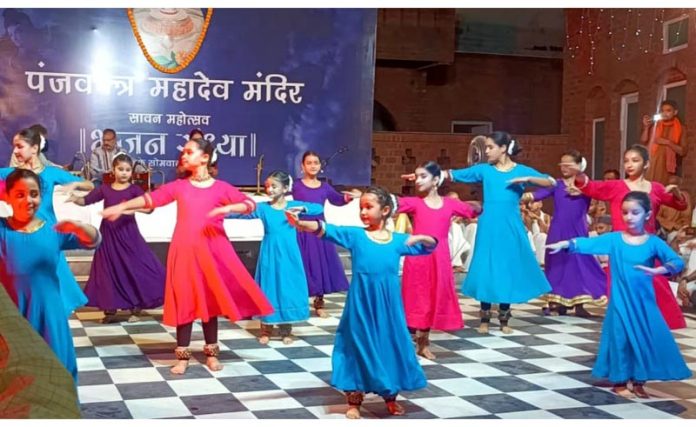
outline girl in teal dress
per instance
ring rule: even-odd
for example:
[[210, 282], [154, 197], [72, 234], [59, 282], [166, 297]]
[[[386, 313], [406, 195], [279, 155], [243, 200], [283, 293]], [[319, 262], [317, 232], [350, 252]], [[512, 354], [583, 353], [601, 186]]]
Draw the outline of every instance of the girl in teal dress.
[[309, 297], [307, 281], [302, 258], [297, 240], [297, 230], [290, 225], [286, 217], [285, 210], [311, 215], [323, 215], [323, 206], [318, 204], [298, 201], [287, 201], [285, 195], [292, 190], [292, 178], [284, 171], [273, 171], [265, 181], [265, 189], [271, 201], [257, 204], [256, 210], [252, 214], [227, 216], [231, 218], [242, 219], [260, 219], [264, 227], [264, 236], [262, 241], [255, 275], [255, 279], [273, 307], [274, 313], [259, 317], [261, 321], [261, 335], [258, 342], [268, 345], [274, 325], [278, 324], [283, 344], [291, 344], [292, 323], [306, 321], [309, 317], [309, 310], [307, 302]]
[[365, 393], [372, 392], [383, 397], [391, 415], [404, 415], [404, 408], [396, 402], [397, 394], [403, 390], [416, 390], [426, 387], [427, 381], [417, 359], [406, 323], [399, 276], [399, 261], [403, 255], [425, 255], [433, 252], [438, 241], [430, 236], [393, 233], [384, 228], [386, 221], [394, 212], [394, 203], [386, 190], [378, 187], [370, 187], [360, 198], [360, 217], [366, 228], [325, 224], [322, 220], [298, 221], [296, 214], [289, 213], [287, 218], [301, 230], [312, 232], [336, 244], [344, 247], [351, 252], [353, 274], [343, 313], [337, 330], [332, 358], [332, 386], [347, 393], [349, 408], [345, 416], [352, 418], [360, 418], [360, 407]]
[[60, 303], [61, 293], [57, 269], [61, 251], [83, 247], [96, 247], [100, 238], [98, 231], [90, 225], [66, 220], [56, 224], [46, 221], [38, 216], [41, 203], [41, 181], [38, 175], [28, 169], [17, 169], [7, 177], [6, 184], [7, 200], [13, 210], [12, 217], [0, 219], [0, 281], [21, 313], [45, 341], [77, 382], [77, 363], [71, 334], [66, 313]]
[[[39, 158], [39, 153], [42, 148], [41, 135], [36, 131], [30, 128], [21, 130], [13, 137], [13, 157], [19, 164], [19, 168], [31, 170], [38, 174], [41, 180], [42, 202], [36, 213], [37, 217], [54, 225], [57, 221], [53, 205], [53, 198], [54, 188], [59, 185], [64, 186], [64, 192], [71, 193], [75, 190], [91, 191], [95, 187], [90, 181], [86, 181], [60, 168], [44, 165]], [[60, 296], [63, 302], [66, 315], [70, 315], [75, 309], [87, 303], [87, 298], [81, 289], [70, 269], [64, 254], [60, 252], [58, 260], [57, 269], [60, 285]], [[0, 179], [5, 179], [16, 168], [0, 168]]]
[[491, 303], [498, 303], [500, 327], [503, 333], [511, 333], [512, 329], [508, 325], [511, 303], [522, 303], [549, 292], [551, 287], [540, 267], [530, 246], [519, 208], [520, 199], [526, 189], [533, 185], [545, 187], [554, 186], [556, 182], [552, 177], [541, 173], [527, 166], [514, 162], [511, 158], [521, 151], [519, 144], [507, 132], [494, 132], [486, 138], [485, 147], [488, 164], [478, 164], [468, 168], [448, 171], [444, 175], [455, 182], [483, 183], [483, 209], [478, 221], [478, 229], [471, 266], [463, 285], [463, 293], [481, 302], [481, 325], [478, 332], [488, 333], [491, 314]]
[[[611, 295], [603, 324], [597, 357], [592, 373], [596, 377], [607, 378], [614, 384], [613, 391], [621, 396], [646, 398], [650, 397], [644, 389], [645, 382], [649, 380], [682, 380], [692, 376], [656, 302], [653, 275], [677, 275], [684, 267], [682, 259], [661, 239], [645, 231], [645, 225], [651, 214], [651, 203], [647, 192], [633, 191], [625, 196], [622, 203], [622, 214], [627, 230], [609, 233], [593, 238], [577, 238], [546, 245], [554, 253], [566, 248], [573, 253], [593, 255], [608, 255], [611, 273]], [[626, 385], [632, 381], [632, 394]], [[653, 267], [658, 259], [662, 266]]]

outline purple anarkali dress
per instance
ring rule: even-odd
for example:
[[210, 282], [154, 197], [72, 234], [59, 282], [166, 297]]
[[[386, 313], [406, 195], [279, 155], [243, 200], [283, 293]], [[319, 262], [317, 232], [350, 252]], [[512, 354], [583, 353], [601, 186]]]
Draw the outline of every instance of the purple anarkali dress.
[[[547, 251], [545, 255], [545, 273], [553, 291], [541, 298], [548, 301], [559, 303], [568, 307], [578, 304], [591, 303], [603, 306], [607, 301], [606, 294], [607, 280], [606, 275], [597, 260], [591, 255], [572, 254], [567, 251], [562, 251], [556, 254], [551, 254]], [[565, 181], [558, 179], [556, 187], [541, 188], [533, 192], [534, 200], [542, 200], [553, 195], [554, 205], [554, 214], [551, 222], [547, 239], [547, 244], [579, 237], [588, 237], [588, 227], [586, 219], [591, 199], [584, 195], [573, 196], [567, 193]]]
[[[309, 296], [319, 296], [347, 290], [349, 285], [335, 245], [327, 240], [320, 239], [314, 234], [303, 232], [298, 232], [298, 242], [303, 261], [309, 289]], [[318, 188], [309, 188], [298, 178], [294, 184], [292, 194], [294, 200], [315, 203], [324, 206], [326, 200], [337, 206], [342, 206], [347, 203], [343, 194], [339, 193], [330, 185], [323, 181]], [[324, 220], [324, 214], [316, 216], [305, 216], [304, 219], [308, 220], [319, 219]]]
[[[134, 215], [123, 215], [115, 221], [102, 220], [100, 228], [102, 243], [95, 252], [89, 278], [85, 288], [85, 293], [89, 300], [87, 305], [104, 310], [131, 309], [147, 309], [159, 307], [163, 304], [165, 277], [165, 270], [140, 233]], [[102, 185], [91, 191], [85, 198], [85, 204], [89, 205], [104, 200], [104, 208], [144, 195], [143, 190], [134, 184], [123, 190], [116, 190], [107, 185]]]

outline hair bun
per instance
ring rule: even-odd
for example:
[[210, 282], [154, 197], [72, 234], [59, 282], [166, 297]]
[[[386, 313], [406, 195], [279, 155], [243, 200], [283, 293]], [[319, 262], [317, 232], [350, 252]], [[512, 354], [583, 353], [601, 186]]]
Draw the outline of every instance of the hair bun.
[[580, 166], [580, 172], [585, 172], [585, 169], [586, 171], [588, 165], [586, 160], [583, 156], [581, 159]]

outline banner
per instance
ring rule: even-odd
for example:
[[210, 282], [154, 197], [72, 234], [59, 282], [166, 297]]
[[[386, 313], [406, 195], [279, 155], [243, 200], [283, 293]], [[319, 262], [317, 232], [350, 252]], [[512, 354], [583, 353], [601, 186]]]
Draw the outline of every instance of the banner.
[[0, 42], [0, 164], [9, 165], [12, 137], [20, 129], [39, 122], [49, 131], [46, 157], [55, 163], [68, 164], [99, 145], [104, 128], [116, 129], [120, 147], [155, 170], [162, 170], [167, 180], [173, 179], [178, 156], [191, 129], [200, 128], [216, 145], [219, 156], [219, 177], [236, 185], [256, 184], [256, 164], [263, 155], [263, 176], [278, 168], [298, 176], [302, 152], [313, 149], [325, 159], [340, 151], [324, 171], [335, 183], [366, 185], [370, 182], [376, 10], [248, 9], [132, 9], [130, 16], [127, 9], [3, 9]]

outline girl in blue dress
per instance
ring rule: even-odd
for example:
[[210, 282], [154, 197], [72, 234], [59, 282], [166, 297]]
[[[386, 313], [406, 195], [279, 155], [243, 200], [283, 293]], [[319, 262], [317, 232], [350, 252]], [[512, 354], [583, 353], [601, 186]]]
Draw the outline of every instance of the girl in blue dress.
[[519, 144], [506, 132], [494, 132], [486, 138], [485, 147], [488, 164], [479, 164], [463, 169], [445, 171], [445, 176], [456, 182], [483, 184], [483, 209], [479, 219], [474, 252], [470, 268], [463, 285], [463, 293], [481, 302], [481, 323], [479, 332], [488, 334], [492, 303], [499, 304], [499, 318], [502, 333], [511, 333], [512, 329], [508, 325], [511, 303], [523, 303], [550, 291], [551, 287], [539, 265], [529, 243], [529, 239], [522, 220], [519, 206], [521, 197], [526, 189], [533, 185], [544, 187], [554, 186], [556, 182], [552, 177], [541, 173], [530, 167], [514, 162], [512, 158], [521, 151]]
[[[36, 212], [37, 217], [52, 224], [57, 222], [53, 204], [53, 194], [55, 186], [62, 185], [64, 191], [70, 194], [75, 190], [90, 191], [95, 187], [90, 181], [84, 180], [60, 168], [44, 165], [39, 158], [39, 154], [42, 148], [41, 135], [36, 131], [30, 128], [21, 130], [13, 137], [13, 156], [19, 164], [19, 168], [31, 170], [41, 178], [41, 197], [43, 201]], [[60, 285], [60, 294], [65, 310], [66, 315], [70, 315], [76, 308], [86, 304], [87, 298], [81, 289], [70, 269], [65, 257], [61, 251], [58, 261], [57, 269]], [[0, 179], [5, 179], [16, 168], [1, 168], [0, 173]]]
[[251, 214], [227, 216], [231, 218], [244, 219], [260, 219], [264, 227], [264, 236], [261, 244], [255, 279], [273, 307], [275, 313], [259, 317], [261, 321], [261, 335], [258, 341], [262, 344], [269, 344], [274, 325], [278, 325], [283, 344], [291, 344], [292, 323], [306, 321], [310, 315], [307, 302], [309, 297], [307, 281], [302, 258], [297, 240], [297, 230], [291, 226], [286, 217], [285, 210], [312, 215], [323, 215], [323, 206], [315, 203], [286, 200], [286, 194], [292, 190], [292, 179], [285, 171], [273, 171], [265, 181], [266, 194], [272, 199], [268, 202], [258, 203], [255, 211]]
[[378, 187], [370, 187], [360, 198], [360, 217], [366, 228], [326, 224], [322, 220], [298, 221], [296, 214], [288, 213], [289, 220], [301, 230], [311, 232], [351, 251], [353, 274], [343, 313], [337, 330], [332, 358], [332, 386], [346, 393], [349, 407], [345, 417], [360, 418], [360, 407], [365, 393], [372, 392], [383, 397], [391, 415], [404, 415], [404, 408], [396, 402], [397, 394], [403, 390], [416, 390], [426, 387], [427, 381], [417, 359], [406, 323], [399, 276], [399, 261], [403, 255], [425, 255], [433, 252], [438, 241], [430, 236], [393, 233], [384, 228], [386, 221], [394, 212], [394, 203], [386, 190]]
[[[651, 203], [647, 192], [632, 191], [625, 196], [622, 203], [622, 215], [627, 228], [623, 231], [609, 233], [593, 238], [578, 238], [559, 242], [546, 246], [554, 253], [566, 248], [573, 253], [596, 255], [609, 255], [612, 294], [607, 308], [602, 330], [597, 358], [592, 373], [595, 377], [606, 378], [614, 384], [612, 391], [622, 396], [646, 398], [650, 397], [644, 389], [645, 382], [649, 380], [680, 380], [691, 377], [691, 372], [685, 362], [656, 301], [652, 275], [676, 275], [685, 267], [682, 259], [661, 239], [645, 231], [645, 225], [651, 214]], [[628, 382], [632, 382], [632, 390], [628, 390]], [[662, 265], [653, 267], [658, 259]]]
[[60, 303], [61, 292], [57, 269], [61, 251], [83, 247], [96, 247], [100, 238], [98, 231], [91, 225], [69, 221], [65, 221], [55, 224], [38, 217], [42, 200], [41, 181], [38, 175], [28, 169], [17, 169], [6, 178], [6, 188], [7, 200], [13, 210], [12, 217], [0, 219], [0, 281], [21, 313], [55, 353], [58, 358], [77, 382], [77, 363], [67, 316], [63, 307]]

